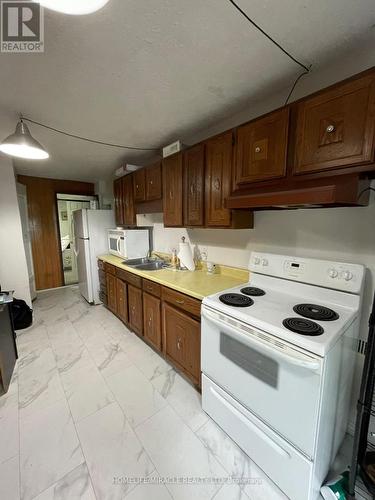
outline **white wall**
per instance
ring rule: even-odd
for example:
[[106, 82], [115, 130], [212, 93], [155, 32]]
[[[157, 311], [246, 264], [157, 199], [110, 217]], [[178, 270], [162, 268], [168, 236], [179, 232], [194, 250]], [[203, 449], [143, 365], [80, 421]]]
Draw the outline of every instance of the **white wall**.
[[15, 294], [16, 298], [23, 299], [31, 306], [31, 302], [28, 273], [26, 258], [22, 234], [22, 229], [17, 196], [16, 183], [13, 167], [11, 161], [7, 158], [0, 156], [0, 283], [3, 290], [15, 290]]

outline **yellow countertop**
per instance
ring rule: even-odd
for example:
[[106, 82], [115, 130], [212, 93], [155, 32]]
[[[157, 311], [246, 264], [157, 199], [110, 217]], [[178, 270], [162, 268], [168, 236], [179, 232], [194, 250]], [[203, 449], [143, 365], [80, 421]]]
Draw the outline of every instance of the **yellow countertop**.
[[218, 266], [218, 272], [214, 274], [208, 274], [206, 270], [184, 271], [176, 271], [168, 269], [163, 269], [155, 271], [145, 271], [137, 270], [122, 263], [123, 259], [109, 254], [98, 256], [98, 259], [111, 264], [132, 273], [201, 300], [206, 296], [216, 293], [220, 291], [240, 285], [249, 281], [249, 274], [248, 270], [223, 266]]

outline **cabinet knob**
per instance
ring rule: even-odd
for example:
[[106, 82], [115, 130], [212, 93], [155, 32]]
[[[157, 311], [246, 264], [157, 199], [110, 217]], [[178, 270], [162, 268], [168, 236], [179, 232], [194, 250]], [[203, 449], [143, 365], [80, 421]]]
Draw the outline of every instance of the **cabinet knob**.
[[217, 177], [214, 182], [214, 188], [217, 190], [221, 189], [220, 188], [220, 181]]
[[137, 189], [139, 189], [139, 185], [137, 183], [136, 188]]
[[191, 183], [190, 190], [191, 195], [194, 195], [194, 184], [192, 184]]
[[181, 350], [181, 341], [180, 337], [177, 341], [177, 349], [180, 350]]
[[176, 303], [180, 304], [184, 304], [184, 300], [180, 299], [176, 299]]
[[171, 190], [169, 192], [169, 198], [172, 199], [173, 199], [173, 194]]
[[335, 128], [335, 126], [331, 124], [332, 125], [328, 125], [326, 129], [327, 134], [328, 133], [330, 133], [334, 132]]
[[261, 148], [258, 146], [256, 147], [255, 148], [255, 153], [260, 153], [261, 152]]
[[150, 181], [150, 185], [153, 185], [153, 181], [151, 179]]

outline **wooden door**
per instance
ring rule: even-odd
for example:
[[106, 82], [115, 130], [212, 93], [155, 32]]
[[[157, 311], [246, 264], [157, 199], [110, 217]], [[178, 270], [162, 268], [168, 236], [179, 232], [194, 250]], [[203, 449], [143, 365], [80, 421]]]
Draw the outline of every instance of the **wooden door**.
[[205, 218], [207, 226], [230, 226], [231, 222], [231, 211], [225, 208], [225, 199], [229, 196], [231, 189], [232, 155], [232, 142], [233, 140], [232, 131], [230, 131], [206, 141], [206, 169], [205, 184], [206, 206]]
[[370, 163], [374, 161], [375, 96], [375, 75], [371, 75], [339, 85], [331, 89], [302, 101], [298, 105], [298, 114], [296, 126], [296, 143], [294, 171], [298, 174], [341, 168], [351, 165]]
[[145, 169], [143, 168], [133, 173], [134, 195], [134, 201], [137, 202], [141, 202], [145, 201], [146, 197], [146, 182]]
[[117, 313], [117, 309], [116, 288], [116, 277], [110, 273], [106, 273], [107, 285], [107, 307], [115, 314]]
[[136, 217], [134, 201], [133, 188], [133, 181], [131, 175], [127, 175], [122, 178], [123, 203], [123, 225], [131, 226], [136, 225]]
[[115, 210], [115, 214], [116, 224], [120, 226], [123, 224], [123, 196], [122, 183], [122, 179], [120, 178], [121, 179], [116, 179], [113, 184], [114, 194]]
[[142, 296], [142, 290], [130, 285], [128, 285], [128, 293], [129, 325], [138, 335], [143, 336], [143, 317]]
[[157, 162], [157, 163], [147, 168], [146, 169], [146, 200], [149, 201], [158, 200], [162, 198], [162, 175], [161, 162]]
[[163, 302], [163, 349], [167, 357], [187, 374], [191, 378], [194, 383], [199, 384], [200, 380], [200, 323], [184, 313]]
[[144, 336], [156, 349], [161, 350], [161, 324], [160, 299], [151, 295], [147, 293], [143, 292], [143, 314]]
[[205, 152], [204, 144], [200, 144], [184, 152], [184, 198], [185, 202], [184, 207], [184, 226], [204, 226], [204, 208], [205, 160], [204, 152]]
[[116, 308], [117, 306], [117, 315], [124, 323], [128, 323], [128, 311], [127, 290], [127, 286], [125, 282], [118, 278], [116, 278], [116, 295], [117, 303]]
[[264, 180], [284, 177], [286, 174], [286, 159], [288, 134], [289, 108], [283, 108], [260, 119], [239, 127], [237, 131], [236, 150], [236, 167], [235, 167], [237, 187], [241, 187], [241, 185]]
[[163, 159], [163, 202], [164, 226], [181, 227], [183, 223], [183, 198], [182, 159], [182, 153], [178, 153], [174, 155]]

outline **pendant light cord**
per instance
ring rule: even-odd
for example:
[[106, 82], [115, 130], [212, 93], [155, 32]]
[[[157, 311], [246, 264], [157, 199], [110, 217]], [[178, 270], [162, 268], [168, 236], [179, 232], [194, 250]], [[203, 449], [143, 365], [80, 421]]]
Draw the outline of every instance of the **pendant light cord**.
[[106, 146], [131, 150], [144, 151], [160, 151], [160, 148], [145, 148], [109, 143], [102, 141], [92, 139], [74, 134], [63, 131], [40, 122], [35, 121], [31, 119], [21, 115], [20, 120], [26, 121], [42, 127], [53, 131], [60, 134], [73, 138], [81, 140], [92, 143]]

